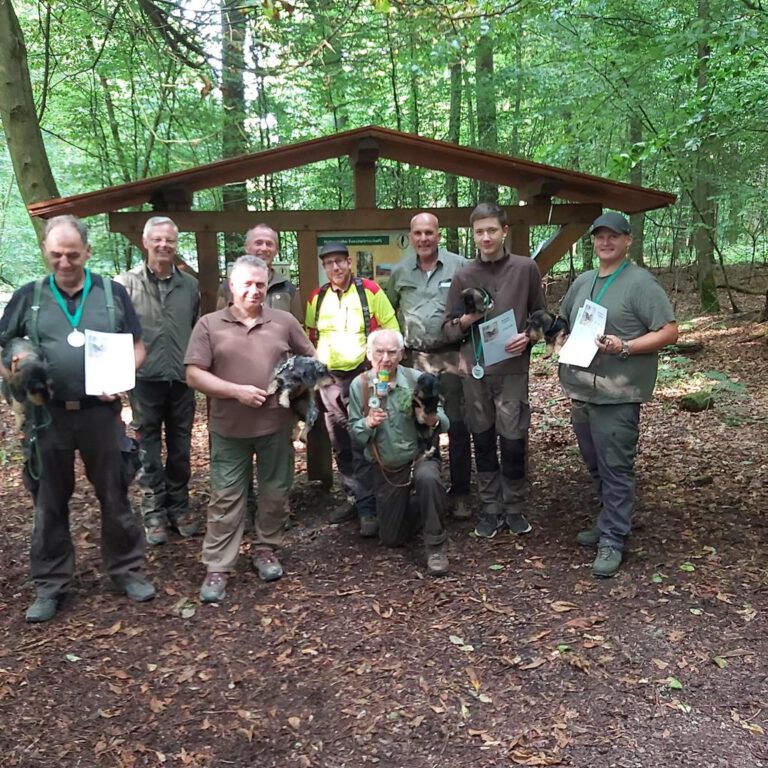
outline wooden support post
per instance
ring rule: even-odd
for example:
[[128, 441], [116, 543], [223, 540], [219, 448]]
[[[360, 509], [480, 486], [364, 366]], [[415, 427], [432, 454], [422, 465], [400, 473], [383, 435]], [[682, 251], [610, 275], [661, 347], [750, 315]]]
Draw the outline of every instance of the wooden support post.
[[354, 171], [355, 189], [355, 208], [372, 209], [376, 208], [376, 186], [375, 182], [376, 162], [379, 156], [379, 147], [378, 142], [367, 139], [360, 140], [355, 149], [350, 155], [350, 160]]
[[523, 224], [512, 224], [508, 236], [508, 247], [511, 253], [523, 256], [530, 256], [530, 227]]
[[588, 230], [590, 223], [580, 222], [561, 226], [557, 233], [546, 243], [536, 256], [536, 263], [541, 275], [546, 274], [565, 254], [572, 245]]
[[299, 267], [299, 292], [303, 303], [306, 304], [312, 291], [318, 286], [318, 276], [317, 235], [316, 231], [306, 231], [298, 230], [297, 235], [297, 244]]
[[201, 295], [201, 313], [206, 314], [215, 310], [218, 290], [220, 279], [218, 259], [217, 236], [215, 232], [208, 231], [196, 233], [196, 240], [198, 260], [199, 287]]

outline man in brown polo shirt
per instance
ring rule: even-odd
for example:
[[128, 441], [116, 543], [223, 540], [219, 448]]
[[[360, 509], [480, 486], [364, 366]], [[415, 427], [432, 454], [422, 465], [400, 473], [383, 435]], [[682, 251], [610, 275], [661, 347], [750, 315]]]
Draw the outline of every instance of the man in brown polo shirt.
[[247, 490], [254, 454], [256, 458], [260, 497], [254, 531], [253, 564], [263, 581], [271, 581], [282, 576], [282, 568], [273, 550], [282, 543], [282, 531], [288, 515], [287, 500], [294, 473], [292, 440], [293, 414], [278, 404], [276, 396], [265, 393], [276, 366], [291, 354], [314, 356], [316, 351], [291, 313], [264, 306], [268, 280], [267, 264], [257, 256], [245, 255], [235, 261], [229, 281], [233, 299], [230, 306], [202, 317], [193, 331], [185, 357], [188, 385], [210, 396], [209, 430], [211, 438], [211, 492], [202, 558], [208, 572], [200, 591], [202, 602], [217, 602], [223, 599], [229, 574], [234, 569], [242, 539]]

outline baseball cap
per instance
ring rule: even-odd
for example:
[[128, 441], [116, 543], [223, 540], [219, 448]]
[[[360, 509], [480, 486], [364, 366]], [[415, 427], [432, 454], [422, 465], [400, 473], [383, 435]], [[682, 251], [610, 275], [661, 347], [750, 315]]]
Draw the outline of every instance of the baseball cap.
[[349, 256], [349, 253], [347, 245], [341, 242], [335, 241], [323, 243], [318, 252], [318, 256], [321, 260], [325, 257], [334, 254], [343, 254]]
[[625, 217], [618, 213], [614, 212], [609, 212], [603, 214], [594, 221], [590, 229], [590, 234], [594, 234], [597, 229], [603, 227], [607, 228], [619, 234], [630, 234], [630, 228], [629, 223]]

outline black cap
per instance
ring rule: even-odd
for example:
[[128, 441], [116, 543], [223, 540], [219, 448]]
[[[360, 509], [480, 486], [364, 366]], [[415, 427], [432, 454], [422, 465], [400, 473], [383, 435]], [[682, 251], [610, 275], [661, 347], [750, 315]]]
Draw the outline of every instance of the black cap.
[[630, 228], [629, 223], [625, 217], [618, 213], [614, 212], [609, 212], [603, 214], [594, 221], [590, 230], [590, 234], [594, 234], [597, 229], [603, 227], [607, 228], [619, 234], [630, 234]]
[[321, 260], [325, 257], [334, 254], [343, 254], [349, 257], [349, 253], [347, 245], [338, 241], [323, 243], [318, 252], [318, 256]]

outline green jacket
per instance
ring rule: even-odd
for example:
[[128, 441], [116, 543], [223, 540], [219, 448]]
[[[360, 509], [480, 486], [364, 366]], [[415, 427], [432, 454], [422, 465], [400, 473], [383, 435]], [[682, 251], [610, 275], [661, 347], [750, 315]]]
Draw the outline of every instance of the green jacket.
[[133, 269], [118, 276], [115, 280], [125, 286], [132, 300], [143, 329], [143, 339], [146, 349], [146, 359], [137, 373], [137, 378], [152, 381], [185, 381], [184, 356], [192, 330], [199, 316], [199, 293], [197, 280], [190, 275], [174, 268], [167, 294], [162, 302], [157, 280], [143, 263]]
[[[374, 383], [371, 370], [357, 376], [350, 385], [348, 427], [352, 439], [365, 447], [366, 458], [370, 461], [375, 461], [370, 444], [375, 443], [382, 464], [389, 468], [403, 467], [417, 457], [420, 451], [418, 425], [415, 418], [412, 405], [413, 389], [420, 372], [403, 366], [398, 366], [394, 380], [394, 384], [386, 398], [385, 409], [389, 418], [373, 430], [366, 425], [368, 398], [374, 394]], [[449, 420], [440, 405], [438, 409], [439, 424], [437, 432], [448, 432]]]

